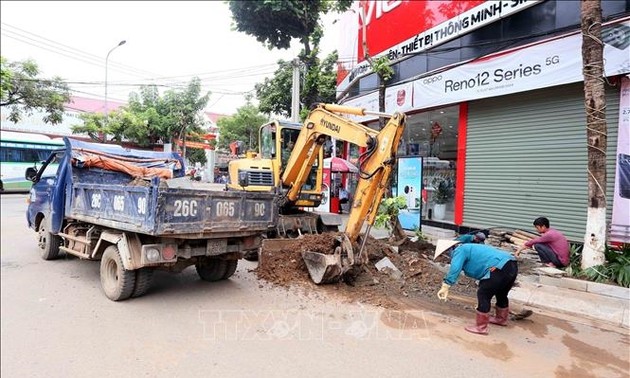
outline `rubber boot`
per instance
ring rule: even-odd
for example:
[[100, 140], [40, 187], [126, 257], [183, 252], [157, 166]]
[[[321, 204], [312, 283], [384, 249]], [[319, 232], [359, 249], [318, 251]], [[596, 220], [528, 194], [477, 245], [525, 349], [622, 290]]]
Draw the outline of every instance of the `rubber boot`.
[[465, 327], [465, 330], [472, 333], [486, 335], [488, 332], [488, 325], [490, 316], [489, 313], [484, 313], [477, 311], [476, 314], [476, 324]]
[[509, 308], [507, 307], [505, 308], [495, 307], [495, 316], [490, 316], [489, 320], [489, 324], [490, 323], [502, 326], [507, 326], [509, 313]]

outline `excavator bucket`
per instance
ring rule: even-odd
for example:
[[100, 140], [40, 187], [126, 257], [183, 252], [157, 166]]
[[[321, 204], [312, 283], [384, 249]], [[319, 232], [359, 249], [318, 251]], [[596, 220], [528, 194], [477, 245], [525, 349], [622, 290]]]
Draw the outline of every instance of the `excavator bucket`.
[[335, 283], [340, 281], [345, 273], [351, 268], [354, 263], [354, 256], [351, 243], [345, 235], [338, 239], [340, 245], [336, 247], [333, 254], [327, 254], [310, 251], [303, 251], [302, 256], [311, 278], [316, 284]]
[[317, 284], [333, 283], [337, 282], [341, 279], [343, 270], [340, 255], [337, 251], [333, 254], [325, 254], [317, 252], [307, 251], [303, 251], [302, 254], [303, 259], [307, 267], [311, 279]]

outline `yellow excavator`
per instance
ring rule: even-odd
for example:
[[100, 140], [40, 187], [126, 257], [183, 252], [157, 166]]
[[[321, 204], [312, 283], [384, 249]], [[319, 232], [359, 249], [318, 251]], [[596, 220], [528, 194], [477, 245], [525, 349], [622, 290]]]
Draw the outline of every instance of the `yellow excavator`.
[[[233, 190], [239, 190], [261, 192], [277, 191], [281, 198], [287, 190], [287, 186], [281, 181], [281, 175], [287, 166], [287, 162], [302, 128], [302, 124], [276, 120], [274, 120], [259, 127], [259, 147], [257, 152], [247, 152], [245, 158], [234, 160], [229, 163], [229, 178], [228, 189]], [[280, 208], [280, 212], [276, 229], [271, 231], [267, 236], [271, 238], [294, 238], [304, 234], [320, 233], [330, 231], [337, 231], [342, 222], [341, 217], [337, 214], [314, 211], [307, 211], [303, 209], [315, 209], [327, 199], [323, 194], [323, 151], [317, 154], [308, 172], [307, 177], [294, 201], [282, 201], [284, 205]]]
[[[374, 222], [380, 202], [389, 185], [390, 179], [396, 160], [396, 155], [406, 124], [406, 116], [401, 113], [388, 114], [368, 111], [362, 108], [330, 104], [317, 104], [311, 111], [301, 127], [280, 124], [276, 122], [261, 127], [260, 156], [250, 156], [246, 159], [235, 160], [230, 163], [230, 189], [243, 190], [265, 189], [274, 184], [279, 197], [281, 212], [287, 213], [278, 224], [288, 224], [292, 214], [299, 214], [296, 210], [308, 203], [319, 205], [321, 201], [322, 159], [322, 148], [329, 137], [355, 144], [363, 150], [358, 159], [359, 176], [347, 223], [334, 252], [325, 254], [305, 250], [302, 255], [312, 280], [317, 284], [336, 282], [356, 272], [358, 268], [367, 262], [367, 255], [364, 250], [366, 238], [362, 240], [359, 251], [354, 252], [352, 244], [357, 242], [364, 224], [368, 224], [367, 235]], [[346, 118], [342, 115], [373, 115], [390, 118], [381, 130], [372, 129]], [[278, 152], [283, 142], [288, 143], [282, 130], [293, 129], [294, 146], [283, 154]], [[256, 179], [263, 174], [277, 180], [263, 181]], [[304, 216], [298, 215], [298, 223], [303, 221]]]

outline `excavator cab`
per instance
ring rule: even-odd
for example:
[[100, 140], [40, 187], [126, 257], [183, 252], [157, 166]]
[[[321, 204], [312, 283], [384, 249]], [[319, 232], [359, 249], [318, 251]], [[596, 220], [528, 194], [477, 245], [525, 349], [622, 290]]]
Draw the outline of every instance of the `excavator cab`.
[[295, 148], [295, 144], [302, 128], [301, 124], [284, 121], [274, 120], [262, 125], [259, 129], [258, 142], [258, 152], [239, 159], [233, 160], [229, 163], [229, 190], [274, 192], [278, 193], [281, 204], [277, 228], [267, 236], [271, 238], [292, 238], [304, 234], [319, 233], [330, 230], [336, 231], [341, 224], [341, 218], [332, 214], [328, 214], [304, 210], [318, 207], [324, 199], [323, 190], [323, 152], [319, 153], [316, 159], [306, 168], [307, 176], [296, 198], [291, 201], [284, 201], [285, 194], [291, 187], [282, 182], [281, 176], [286, 169], [289, 157]]
[[[303, 125], [296, 123], [274, 120], [260, 127], [259, 132], [259, 150], [256, 156], [231, 161], [229, 165], [230, 183], [228, 187], [235, 190], [256, 191], [272, 191], [277, 188], [286, 189], [280, 178], [285, 169], [290, 155], [295, 146], [296, 141]], [[322, 200], [323, 152], [319, 159], [315, 160], [309, 170], [308, 177], [301, 189], [300, 196], [290, 205], [295, 208], [304, 207], [318, 207]]]

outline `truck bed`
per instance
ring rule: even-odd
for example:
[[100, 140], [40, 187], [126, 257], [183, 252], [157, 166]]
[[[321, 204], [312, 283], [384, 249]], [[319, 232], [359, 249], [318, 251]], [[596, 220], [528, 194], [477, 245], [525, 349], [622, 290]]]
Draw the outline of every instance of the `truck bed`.
[[[89, 152], [83, 152], [85, 143], [70, 141], [72, 145], [73, 163], [68, 168], [71, 175], [66, 192], [65, 214], [67, 218], [121, 230], [156, 236], [171, 236], [175, 238], [219, 238], [251, 235], [262, 233], [275, 226], [277, 214], [275, 195], [271, 193], [236, 191], [223, 191], [224, 185], [201, 183], [194, 182], [186, 177], [168, 179], [153, 177], [149, 179], [134, 177], [123, 171], [90, 166], [81, 163], [82, 154], [93, 154], [97, 152], [93, 144], [89, 145]], [[116, 151], [109, 146], [105, 156], [115, 156]], [[142, 161], [137, 155], [130, 159]]]
[[264, 232], [275, 224], [274, 195], [270, 193], [250, 193], [231, 191], [224, 191], [200, 185], [190, 188], [170, 188], [168, 184], [144, 186], [138, 185], [98, 184], [75, 181], [72, 186], [72, 201], [68, 217], [74, 219], [121, 230], [136, 232], [156, 236], [171, 236], [181, 238], [217, 238], [229, 236], [238, 236]]

